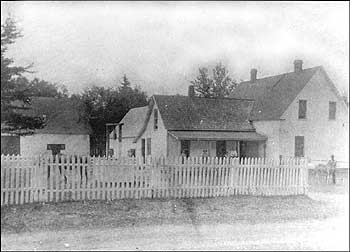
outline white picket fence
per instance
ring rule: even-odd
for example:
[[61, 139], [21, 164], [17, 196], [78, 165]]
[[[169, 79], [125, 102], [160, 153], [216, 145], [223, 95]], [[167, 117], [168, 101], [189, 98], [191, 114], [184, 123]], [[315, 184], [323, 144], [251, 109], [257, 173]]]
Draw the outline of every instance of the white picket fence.
[[47, 156], [35, 157], [7, 156], [1, 155], [1, 205], [19, 204], [37, 202], [53, 202], [72, 200], [110, 200], [126, 198], [172, 198], [211, 197], [237, 195], [286, 195], [307, 194], [307, 164], [305, 159], [296, 159], [274, 160], [258, 158], [248, 158], [241, 160], [237, 159], [191, 157], [186, 159], [181, 157], [168, 159], [150, 157], [145, 160], [132, 158], [118, 160], [104, 157], [76, 156]]

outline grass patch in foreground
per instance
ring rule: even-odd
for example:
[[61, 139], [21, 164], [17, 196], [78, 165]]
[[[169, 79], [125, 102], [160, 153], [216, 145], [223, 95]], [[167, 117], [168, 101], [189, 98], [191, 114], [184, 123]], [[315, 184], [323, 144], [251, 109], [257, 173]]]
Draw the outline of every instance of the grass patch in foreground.
[[1, 208], [1, 233], [17, 233], [49, 230], [54, 231], [73, 229], [88, 229], [113, 228], [129, 226], [134, 226], [168, 224], [189, 224], [198, 225], [202, 224], [223, 223], [231, 224], [239, 222], [255, 223], [278, 222], [306, 219], [317, 219], [330, 217], [335, 215], [337, 211], [327, 203], [313, 200], [306, 196], [281, 196], [265, 197], [243, 196], [233, 196], [229, 197], [186, 199], [145, 199], [141, 200], [131, 199], [116, 200], [108, 202], [104, 201], [99, 201], [48, 203], [27, 204], [18, 206], [7, 206]]

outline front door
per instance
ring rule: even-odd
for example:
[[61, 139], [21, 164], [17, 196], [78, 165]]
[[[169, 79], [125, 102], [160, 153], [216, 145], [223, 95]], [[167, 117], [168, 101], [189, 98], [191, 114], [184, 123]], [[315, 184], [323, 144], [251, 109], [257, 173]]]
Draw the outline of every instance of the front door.
[[240, 142], [240, 158], [245, 158], [247, 154], [246, 151], [247, 153], [247, 142], [241, 141]]
[[216, 156], [219, 157], [224, 157], [226, 154], [226, 141], [216, 141]]

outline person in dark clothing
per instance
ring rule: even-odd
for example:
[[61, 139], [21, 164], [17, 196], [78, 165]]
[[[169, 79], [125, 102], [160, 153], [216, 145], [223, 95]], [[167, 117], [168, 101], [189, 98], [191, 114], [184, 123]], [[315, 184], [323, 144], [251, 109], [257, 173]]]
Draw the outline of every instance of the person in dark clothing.
[[329, 175], [332, 176], [332, 183], [335, 184], [336, 184], [336, 174], [335, 176], [336, 170], [336, 161], [334, 159], [334, 155], [331, 155], [331, 160], [329, 160], [327, 164], [329, 171]]

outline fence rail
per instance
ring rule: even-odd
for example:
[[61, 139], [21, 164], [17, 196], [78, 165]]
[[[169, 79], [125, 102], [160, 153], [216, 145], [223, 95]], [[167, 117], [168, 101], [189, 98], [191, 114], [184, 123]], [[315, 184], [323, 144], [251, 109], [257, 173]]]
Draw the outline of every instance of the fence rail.
[[244, 194], [255, 195], [282, 195], [303, 194], [307, 193], [307, 164], [305, 159], [294, 159], [274, 160], [258, 158], [233, 159], [221, 158], [180, 157], [176, 158], [154, 158], [150, 157], [145, 160], [133, 158], [116, 159], [103, 157], [77, 156], [43, 156], [35, 157], [7, 156], [1, 155], [1, 205], [73, 200], [110, 200], [126, 198], [167, 198], [212, 197]]

